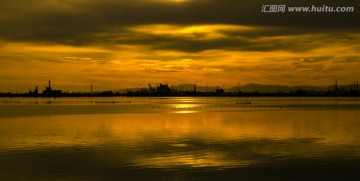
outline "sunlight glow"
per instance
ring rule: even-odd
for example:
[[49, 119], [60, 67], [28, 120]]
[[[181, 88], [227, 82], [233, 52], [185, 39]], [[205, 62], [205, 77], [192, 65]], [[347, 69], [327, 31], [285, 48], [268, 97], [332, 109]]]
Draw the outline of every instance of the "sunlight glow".
[[153, 0], [155, 1], [165, 3], [184, 3], [190, 1], [188, 0]]
[[256, 29], [255, 27], [246, 26], [232, 25], [215, 24], [203, 25], [199, 25], [183, 26], [167, 24], [153, 24], [151, 25], [145, 25], [135, 26], [129, 29], [129, 30], [141, 33], [149, 34], [154, 35], [163, 35], [177, 37], [181, 37], [193, 39], [203, 40], [218, 39], [228, 37], [224, 32], [229, 31], [234, 31], [238, 32], [245, 31], [250, 31]]
[[179, 2], [177, 3], [186, 2], [189, 0], [170, 0], [168, 1], [175, 2]]
[[200, 111], [190, 110], [181, 110], [179, 111], [175, 111], [172, 113], [184, 114], [197, 113]]

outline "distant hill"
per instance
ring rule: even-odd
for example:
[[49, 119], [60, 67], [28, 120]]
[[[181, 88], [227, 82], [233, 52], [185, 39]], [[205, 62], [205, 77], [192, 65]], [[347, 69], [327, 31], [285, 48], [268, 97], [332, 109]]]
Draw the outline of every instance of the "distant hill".
[[[239, 86], [235, 86], [227, 89], [224, 89], [225, 92], [237, 92], [238, 90], [242, 92], [249, 92], [270, 93], [276, 93], [280, 92], [284, 93], [288, 93], [299, 90], [313, 92], [326, 92], [330, 90], [333, 90], [333, 86], [295, 86], [273, 85], [267, 85], [251, 83], [251, 84], [242, 85], [238, 87]], [[174, 90], [187, 92], [193, 92], [194, 90], [194, 84], [182, 84], [178, 85], [169, 85], [170, 88]], [[203, 86], [196, 86], [196, 91], [199, 92], [213, 92], [217, 89], [222, 87], [208, 86], [209, 87]], [[356, 90], [356, 86], [352, 84], [353, 85], [340, 85], [338, 86], [338, 90], [344, 89], [351, 90]], [[142, 89], [147, 89], [149, 88], [144, 86], [143, 88], [136, 88], [122, 89], [114, 90], [114, 92], [125, 92], [128, 90], [135, 91], [139, 91]]]
[[237, 87], [237, 86], [226, 90], [226, 91], [231, 92], [237, 92], [238, 90], [242, 92], [255, 92], [268, 93], [272, 93], [283, 92], [287, 93], [291, 92], [292, 88], [288, 87], [289, 86], [274, 85], [270, 85], [254, 84], [248, 84]]

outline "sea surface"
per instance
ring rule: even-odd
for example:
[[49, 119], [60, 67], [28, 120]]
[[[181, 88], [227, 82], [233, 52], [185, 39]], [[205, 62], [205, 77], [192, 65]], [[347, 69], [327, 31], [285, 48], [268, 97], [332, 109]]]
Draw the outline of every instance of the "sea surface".
[[120, 97], [94, 98], [0, 98], [0, 180], [65, 180], [82, 180], [86, 181], [99, 180], [275, 180], [358, 180], [360, 176], [360, 98], [282, 98], [268, 97], [264, 98], [250, 97], [233, 98], [229, 97], [168, 97], [158, 98]]

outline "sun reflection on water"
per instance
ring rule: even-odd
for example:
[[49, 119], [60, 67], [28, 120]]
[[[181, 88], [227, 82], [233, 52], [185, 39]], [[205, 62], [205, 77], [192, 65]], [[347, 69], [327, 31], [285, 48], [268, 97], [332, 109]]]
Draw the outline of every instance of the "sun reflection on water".
[[168, 155], [161, 155], [157, 156], [138, 159], [134, 160], [138, 166], [152, 167], [159, 168], [165, 168], [181, 166], [198, 167], [222, 167], [222, 168], [226, 167], [245, 166], [251, 164], [251, 162], [244, 160], [245, 161], [239, 160], [231, 160], [223, 158], [222, 153], [213, 152], [209, 152], [203, 151], [205, 152], [198, 153], [196, 152], [188, 154]]
[[[213, 167], [243, 167], [261, 163], [266, 163], [273, 159], [292, 157], [317, 157], [321, 158], [341, 155], [348, 152], [343, 145], [355, 145], [351, 151], [353, 156], [360, 155], [358, 113], [345, 111], [250, 111], [246, 112], [201, 112], [194, 114], [144, 114], [112, 114], [74, 115], [4, 118], [0, 118], [0, 145], [2, 152], [38, 150], [86, 150], [92, 159], [108, 163], [112, 165], [130, 165], [143, 168]], [[179, 113], [188, 113], [196, 111], [193, 106], [197, 104], [177, 104]]]

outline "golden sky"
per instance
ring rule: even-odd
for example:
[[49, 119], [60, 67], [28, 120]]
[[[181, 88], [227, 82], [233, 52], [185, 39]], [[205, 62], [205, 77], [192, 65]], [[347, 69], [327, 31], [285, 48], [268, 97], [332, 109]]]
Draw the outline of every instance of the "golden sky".
[[29, 0], [4, 1], [0, 0], [0, 61], [1, 65], [0, 78], [0, 92], [13, 91], [25, 92], [37, 86], [42, 90], [47, 84], [47, 80], [52, 80], [53, 88], [65, 91], [87, 91], [92, 83], [95, 90], [112, 90], [133, 87], [146, 87], [148, 83], [166, 83], [173, 85], [188, 83], [213, 86], [225, 84], [225, 88], [237, 85], [238, 81], [242, 85], [250, 83], [288, 85], [309, 85], [328, 86], [338, 79], [340, 83], [349, 84], [359, 80], [360, 60], [360, 33], [359, 12], [356, 11], [359, 3], [354, 1], [341, 2], [320, 0], [315, 2], [308, 0], [297, 2], [277, 1], [281, 4], [300, 6], [322, 5], [355, 6], [355, 13], [290, 13], [272, 14], [260, 12], [264, 2], [260, 0], [245, 2], [238, 0]]

